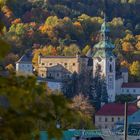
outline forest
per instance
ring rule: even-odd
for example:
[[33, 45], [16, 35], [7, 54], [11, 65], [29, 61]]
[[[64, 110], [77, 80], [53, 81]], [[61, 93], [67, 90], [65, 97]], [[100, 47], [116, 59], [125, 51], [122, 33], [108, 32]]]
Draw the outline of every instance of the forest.
[[128, 67], [130, 76], [130, 81], [136, 80], [139, 81], [137, 77], [140, 73], [140, 31], [140, 16], [139, 14], [140, 10], [139, 8], [140, 4], [139, 0], [106, 0], [106, 4], [104, 0], [41, 0], [22, 0], [18, 1], [10, 0], [4, 0], [3, 3], [0, 14], [0, 18], [3, 24], [5, 25], [2, 30], [1, 37], [4, 41], [5, 40], [12, 46], [11, 49], [1, 64], [4, 68], [9, 64], [14, 66], [16, 61], [25, 53], [32, 50], [34, 56], [33, 61], [36, 65], [38, 53], [42, 53], [42, 55], [63, 55], [68, 56], [75, 55], [76, 52], [80, 51], [84, 56], [90, 48], [93, 49], [95, 44], [99, 41], [99, 35], [100, 27], [103, 22], [104, 11], [106, 12], [107, 20], [110, 27], [112, 41], [116, 47], [114, 51], [116, 55], [118, 68], [123, 67]]

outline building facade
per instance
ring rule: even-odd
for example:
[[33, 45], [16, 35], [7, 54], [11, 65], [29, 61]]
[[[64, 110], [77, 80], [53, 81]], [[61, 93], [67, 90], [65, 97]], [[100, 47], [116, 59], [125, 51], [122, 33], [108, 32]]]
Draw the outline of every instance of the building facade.
[[101, 27], [100, 39], [99, 43], [94, 46], [95, 52], [93, 55], [93, 78], [95, 77], [97, 73], [102, 77], [104, 77], [106, 82], [108, 97], [109, 102], [115, 101], [115, 83], [116, 77], [115, 79], [116, 73], [116, 67], [115, 69], [116, 64], [116, 62], [115, 64], [116, 59], [112, 51], [116, 47], [111, 43], [110, 38], [110, 31], [108, 25], [106, 25], [106, 21], [105, 20]]
[[32, 58], [31, 54], [26, 54], [22, 56], [16, 63], [16, 73], [20, 75], [32, 75], [33, 73], [33, 69]]
[[87, 57], [83, 57], [78, 54], [77, 55], [72, 57], [73, 56], [68, 57], [64, 56], [50, 56], [44, 57], [40, 55], [39, 54], [38, 63], [38, 73], [39, 77], [51, 79], [58, 80], [63, 80], [68, 78], [74, 73], [80, 74], [80, 73], [84, 72], [87, 68], [88, 63], [88, 59]]
[[[124, 104], [114, 103], [108, 103], [110, 104], [105, 104], [95, 115], [95, 125], [97, 128], [104, 129], [115, 129], [116, 127], [116, 122], [121, 121], [125, 120], [124, 119]], [[130, 106], [129, 104], [128, 111], [128, 115], [132, 115], [133, 113], [137, 111], [137, 109], [136, 105], [131, 104]]]
[[140, 95], [140, 83], [123, 83], [121, 87], [121, 94], [127, 95], [131, 95], [136, 96], [136, 97]]

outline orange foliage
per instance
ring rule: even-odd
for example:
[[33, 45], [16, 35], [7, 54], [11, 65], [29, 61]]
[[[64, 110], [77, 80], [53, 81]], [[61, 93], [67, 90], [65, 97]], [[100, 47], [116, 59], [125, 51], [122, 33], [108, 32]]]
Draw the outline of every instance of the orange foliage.
[[129, 63], [125, 60], [124, 59], [121, 63], [121, 66], [124, 67], [129, 68]]
[[80, 22], [77, 21], [73, 23], [75, 27], [80, 28], [78, 29], [82, 29], [82, 26]]
[[28, 24], [32, 27], [36, 27], [36, 23], [35, 22], [31, 22]]
[[130, 42], [123, 42], [122, 46], [122, 50], [126, 52], [129, 52], [134, 51], [134, 48]]
[[39, 30], [42, 32], [40, 33], [44, 33], [43, 34], [52, 29], [52, 27], [48, 25], [41, 25], [39, 28]]
[[20, 18], [15, 19], [13, 22], [12, 20], [12, 24], [17, 24], [22, 22]]
[[52, 48], [51, 52], [53, 56], [56, 56], [57, 55], [57, 51], [56, 48]]
[[12, 21], [13, 19], [13, 13], [8, 6], [3, 6], [3, 8], [1, 10], [2, 12], [9, 21]]

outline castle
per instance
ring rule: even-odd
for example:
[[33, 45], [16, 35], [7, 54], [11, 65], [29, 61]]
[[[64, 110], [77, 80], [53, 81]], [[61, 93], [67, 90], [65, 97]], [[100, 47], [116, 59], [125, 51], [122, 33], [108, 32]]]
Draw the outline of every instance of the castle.
[[[38, 76], [43, 79], [47, 79], [46, 80], [50, 79], [54, 81], [63, 81], [68, 78], [74, 73], [81, 74], [84, 72], [92, 72], [91, 76], [94, 78], [97, 71], [101, 74], [100, 75], [104, 77], [106, 82], [106, 87], [108, 95], [109, 102], [114, 102], [116, 94], [121, 94], [122, 92], [122, 87], [123, 83], [128, 83], [128, 73], [129, 72], [124, 69], [121, 70], [119, 75], [117, 74], [116, 69], [116, 57], [113, 53], [113, 49], [116, 47], [111, 43], [110, 34], [110, 30], [108, 25], [105, 20], [104, 21], [101, 27], [100, 34], [100, 41], [92, 48], [94, 48], [94, 52], [93, 53], [90, 49], [86, 56], [82, 56], [78, 53], [74, 56], [45, 56], [47, 57], [40, 55], [38, 57]], [[27, 64], [28, 66], [25, 66], [26, 62], [22, 63], [22, 59], [16, 63], [16, 68], [18, 72], [20, 72], [19, 71], [28, 73], [25, 68], [29, 69], [29, 61]], [[140, 85], [136, 88], [140, 89]]]

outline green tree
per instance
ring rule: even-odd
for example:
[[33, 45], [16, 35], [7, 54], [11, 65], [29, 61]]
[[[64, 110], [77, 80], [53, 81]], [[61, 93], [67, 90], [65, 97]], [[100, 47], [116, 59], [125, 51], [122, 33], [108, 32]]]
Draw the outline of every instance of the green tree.
[[101, 102], [104, 103], [108, 103], [108, 98], [107, 87], [105, 78], [103, 76], [102, 81], [102, 85], [101, 98]]

